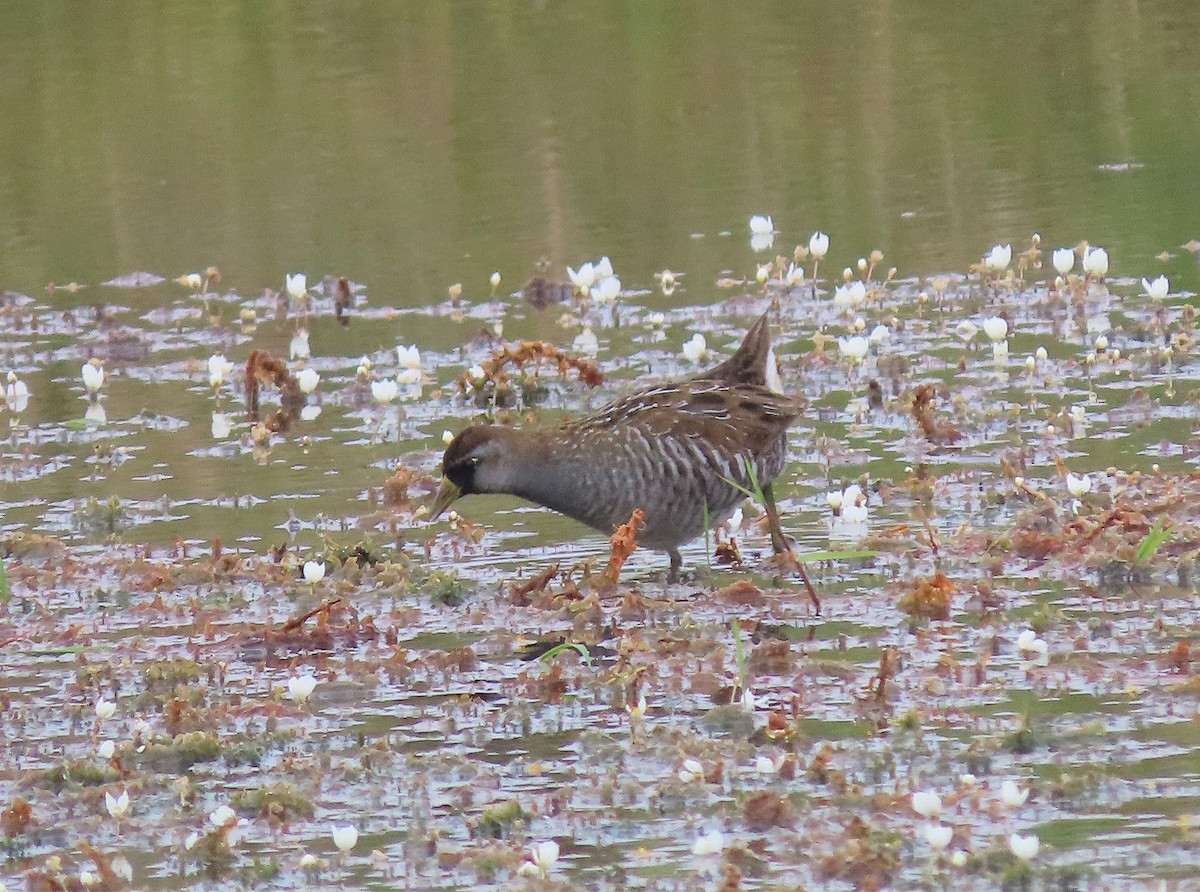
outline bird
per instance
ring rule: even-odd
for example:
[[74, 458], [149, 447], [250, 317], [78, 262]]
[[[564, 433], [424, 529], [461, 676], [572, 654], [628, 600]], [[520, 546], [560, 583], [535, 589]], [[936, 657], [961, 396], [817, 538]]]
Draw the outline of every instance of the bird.
[[[790, 554], [775, 508], [772, 482], [785, 468], [787, 430], [800, 417], [806, 404], [804, 398], [780, 393], [767, 385], [778, 383], [766, 312], [751, 327], [737, 351], [725, 361], [690, 378], [645, 388], [615, 400], [592, 414], [548, 429], [485, 425], [468, 426], [449, 443], [442, 458], [442, 482], [429, 511], [434, 520], [460, 497], [478, 493], [508, 493], [542, 505], [608, 534], [637, 508], [644, 512], [638, 543], [669, 555], [669, 581], [677, 581], [682, 562], [678, 547], [728, 519], [749, 491], [761, 488], [770, 523], [773, 548], [779, 554]], [[808, 585], [803, 567], [795, 563]]]

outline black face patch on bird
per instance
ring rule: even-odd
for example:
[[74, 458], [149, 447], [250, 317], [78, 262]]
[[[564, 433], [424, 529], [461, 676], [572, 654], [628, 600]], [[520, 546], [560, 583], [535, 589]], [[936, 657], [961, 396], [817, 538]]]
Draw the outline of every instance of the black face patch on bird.
[[451, 441], [444, 454], [442, 463], [443, 475], [459, 488], [463, 496], [478, 492], [475, 486], [475, 478], [476, 470], [493, 436], [491, 427], [485, 426], [476, 426], [465, 429]]

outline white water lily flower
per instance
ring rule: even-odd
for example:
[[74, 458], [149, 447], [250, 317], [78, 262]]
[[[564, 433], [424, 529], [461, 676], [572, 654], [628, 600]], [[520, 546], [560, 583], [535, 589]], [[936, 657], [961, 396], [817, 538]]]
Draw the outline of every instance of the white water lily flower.
[[660, 312], [655, 312], [647, 315], [646, 320], [648, 325], [654, 328], [662, 328], [665, 324], [665, 315]]
[[939, 796], [934, 790], [913, 792], [911, 799], [912, 808], [917, 814], [927, 818], [937, 817], [940, 813], [942, 804]]
[[692, 362], [701, 362], [708, 354], [707, 342], [703, 334], [696, 332], [683, 346], [682, 353], [685, 358]]
[[[79, 873], [79, 880], [82, 887], [86, 888], [90, 888], [100, 883], [100, 878], [96, 875], [85, 869], [81, 869]], [[1, 888], [0, 892], [4, 892]]]
[[17, 413], [24, 411], [28, 404], [30, 395], [26, 384], [18, 378], [15, 372], [9, 371], [7, 378], [8, 383], [4, 390], [4, 396], [6, 404], [10, 411]]
[[287, 293], [293, 298], [297, 300], [304, 299], [307, 295], [307, 284], [306, 275], [302, 273], [296, 274], [287, 274], [285, 278], [285, 285]]
[[82, 366], [81, 373], [82, 381], [86, 389], [90, 394], [94, 394], [99, 391], [104, 384], [106, 379], [106, 374], [100, 363], [96, 360], [92, 360]]
[[342, 853], [347, 853], [354, 848], [357, 843], [359, 834], [357, 829], [352, 825], [346, 825], [339, 827], [334, 825], [331, 829], [332, 838], [335, 845]]
[[819, 231], [812, 234], [809, 241], [809, 250], [813, 257], [819, 260], [825, 256], [829, 247], [829, 236]]
[[299, 703], [304, 703], [314, 691], [317, 684], [317, 679], [310, 673], [302, 675], [289, 677], [287, 684], [289, 698]]
[[841, 308], [857, 308], [865, 301], [867, 294], [865, 283], [860, 280], [855, 280], [846, 284], [835, 287], [833, 298], [834, 305]]
[[613, 275], [610, 275], [600, 280], [598, 284], [591, 289], [590, 294], [591, 298], [597, 302], [603, 304], [613, 303], [619, 295], [621, 290], [621, 283], [619, 278]]
[[422, 379], [422, 372], [418, 369], [409, 368], [400, 370], [396, 378], [397, 385], [407, 387], [421, 383]]
[[1025, 836], [1015, 833], [1009, 836], [1008, 842], [1010, 850], [1018, 859], [1027, 862], [1036, 856], [1040, 847], [1040, 841], [1037, 836], [1031, 834]]
[[301, 328], [293, 336], [289, 345], [289, 356], [291, 360], [304, 359], [308, 359], [311, 355], [311, 350], [309, 342], [309, 330]]
[[1090, 492], [1092, 483], [1090, 476], [1086, 474], [1078, 475], [1068, 472], [1066, 479], [1066, 483], [1068, 490], [1073, 497], [1080, 498]]
[[996, 316], [984, 318], [983, 327], [984, 331], [988, 338], [995, 342], [1001, 341], [1008, 337], [1009, 327], [1007, 320], [1004, 317]]
[[300, 418], [304, 421], [309, 422], [313, 421], [321, 415], [322, 409], [320, 405], [305, 405], [300, 412]]
[[537, 843], [529, 847], [529, 852], [532, 865], [536, 868], [539, 874], [544, 877], [558, 860], [560, 852], [560, 848], [557, 842], [551, 840]]
[[766, 775], [770, 775], [776, 773], [777, 769], [777, 765], [771, 757], [764, 755], [758, 755], [755, 760], [755, 769], [759, 774]]
[[1082, 263], [1083, 270], [1090, 275], [1102, 278], [1106, 275], [1109, 267], [1109, 258], [1106, 250], [1099, 247], [1090, 247], [1085, 250]]
[[227, 805], [222, 805], [209, 814], [209, 820], [214, 827], [218, 829], [222, 829], [234, 825], [237, 821], [236, 813], [233, 808]]
[[1160, 275], [1152, 281], [1142, 278], [1142, 284], [1145, 290], [1146, 294], [1155, 300], [1163, 300], [1169, 293], [1169, 279], [1164, 275]]
[[119, 797], [114, 797], [111, 792], [105, 792], [105, 801], [106, 807], [110, 815], [115, 819], [119, 820], [125, 816], [130, 810], [130, 799], [127, 792], [123, 790]]
[[657, 274], [662, 290], [668, 295], [677, 283], [677, 274], [668, 268]]
[[1001, 785], [1001, 798], [1005, 805], [1012, 808], [1019, 807], [1025, 804], [1029, 795], [1029, 789], [1026, 788], [1022, 790], [1014, 780], [1005, 780]]
[[718, 854], [724, 849], [724, 838], [723, 834], [718, 828], [700, 836], [695, 840], [692, 851], [694, 856], [705, 856], [714, 854]]
[[1052, 262], [1055, 269], [1059, 275], [1065, 276], [1073, 269], [1075, 262], [1075, 253], [1073, 249], [1069, 248], [1060, 248], [1053, 251], [1052, 258]]
[[107, 421], [107, 412], [102, 402], [96, 401], [89, 402], [84, 414], [84, 419], [91, 424], [98, 425], [104, 425]]
[[774, 233], [774, 228], [772, 216], [756, 215], [750, 216], [749, 225], [750, 230], [753, 235], [770, 235]]
[[114, 701], [108, 700], [102, 696], [95, 701], [94, 708], [94, 712], [98, 720], [103, 721], [114, 716], [116, 705]]
[[[398, 387], [396, 381], [391, 379], [384, 379], [371, 382], [371, 387], [372, 395], [375, 401], [381, 403], [390, 403], [395, 399], [398, 393]], [[479, 372], [479, 377], [483, 377], [483, 371], [480, 367]]]
[[493, 290], [497, 288], [500, 284], [502, 279], [499, 271], [493, 271], [489, 278], [489, 282]]
[[1048, 356], [1048, 352], [1044, 346], [1039, 346], [1035, 352], [1036, 361], [1041, 362], [1047, 360]]
[[804, 282], [804, 272], [802, 267], [793, 262], [790, 263], [784, 276], [784, 282], [787, 286], [792, 287], [798, 286]]
[[615, 275], [614, 268], [609, 258], [606, 254], [599, 259], [594, 265], [595, 279], [599, 281]]
[[1027, 630], [1018, 635], [1017, 646], [1020, 651], [1034, 655], [1034, 661], [1040, 665], [1048, 665], [1048, 645], [1046, 641], [1038, 636], [1031, 630]]
[[924, 827], [923, 832], [924, 837], [928, 844], [936, 851], [942, 851], [948, 846], [952, 839], [953, 835], [953, 828], [947, 825], [939, 824], [929, 824]]
[[843, 495], [842, 491], [833, 491], [826, 494], [826, 500], [827, 504], [835, 514], [841, 510], [843, 503]]
[[325, 563], [322, 561], [306, 561], [303, 567], [303, 573], [304, 581], [313, 586], [324, 578], [326, 571]]
[[864, 359], [869, 350], [870, 342], [866, 337], [859, 335], [838, 339], [839, 350], [841, 354], [853, 364], [860, 362]]
[[232, 425], [228, 416], [223, 413], [217, 412], [213, 412], [211, 418], [211, 435], [214, 439], [221, 440], [225, 439], [231, 432]]
[[297, 381], [301, 391], [305, 394], [311, 394], [317, 387], [320, 381], [320, 374], [315, 370], [311, 368], [304, 368], [297, 376]]
[[421, 365], [420, 353], [417, 346], [401, 346], [396, 346], [396, 352], [398, 365], [402, 368], [411, 369], [420, 369]]
[[872, 330], [868, 338], [871, 344], [879, 345], [886, 341], [890, 338], [891, 332], [889, 328], [883, 324], [878, 324]]
[[97, 748], [97, 755], [101, 758], [107, 760], [112, 758], [115, 753], [115, 743], [111, 740], [102, 741]]
[[591, 328], [585, 326], [582, 332], [573, 339], [573, 348], [577, 353], [587, 356], [595, 356], [598, 352], [599, 345], [597, 336]]
[[768, 263], [764, 264], [757, 264], [755, 280], [760, 284], [765, 284], [770, 277], [771, 269], [771, 264]]
[[698, 780], [703, 780], [704, 776], [704, 769], [702, 763], [692, 757], [684, 760], [683, 764], [676, 774], [681, 782], [688, 783]]
[[208, 358], [209, 381], [211, 387], [216, 388], [220, 387], [234, 371], [235, 365], [222, 354], [213, 354]]
[[996, 245], [991, 250], [983, 259], [986, 267], [993, 272], [1000, 272], [1007, 268], [1011, 262], [1012, 256], [1012, 248], [1010, 243], [1006, 245]]
[[180, 284], [198, 291], [203, 285], [203, 277], [198, 273], [193, 272], [186, 274], [180, 276], [176, 281]]

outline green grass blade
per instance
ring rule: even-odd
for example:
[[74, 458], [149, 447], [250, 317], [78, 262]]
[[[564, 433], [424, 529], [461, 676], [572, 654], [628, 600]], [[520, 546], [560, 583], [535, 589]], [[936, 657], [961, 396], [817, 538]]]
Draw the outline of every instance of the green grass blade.
[[592, 661], [588, 650], [586, 646], [582, 644], [573, 642], [564, 642], [549, 649], [539, 657], [539, 660], [548, 662], [561, 653], [568, 649], [572, 649], [578, 652], [586, 665], [591, 666]]
[[1151, 559], [1162, 545], [1170, 538], [1173, 527], [1164, 528], [1163, 519], [1160, 515], [1156, 520], [1139, 545], [1135, 553], [1134, 564], [1141, 564]]

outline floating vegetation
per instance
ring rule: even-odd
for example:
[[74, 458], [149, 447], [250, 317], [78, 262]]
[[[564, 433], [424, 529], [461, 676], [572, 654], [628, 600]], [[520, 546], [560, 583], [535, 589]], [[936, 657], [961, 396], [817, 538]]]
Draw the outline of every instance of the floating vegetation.
[[[1200, 554], [1196, 326], [1190, 295], [1096, 246], [994, 245], [968, 271], [905, 278], [879, 250], [840, 257], [838, 239], [819, 232], [777, 257], [775, 219], [756, 214], [746, 267], [711, 281], [666, 269], [632, 289], [606, 258], [540, 274], [509, 298], [488, 284], [455, 283], [426, 310], [382, 306], [348, 278], [291, 273], [254, 298], [242, 298], [214, 268], [168, 281], [141, 272], [109, 281], [131, 305], [82, 310], [6, 295], [3, 483], [0, 561], [0, 819], [3, 883], [34, 888], [252, 887], [341, 886], [615, 888], [1084, 888], [1101, 874], [1119, 884], [1190, 876], [1200, 869], [1192, 824], [1200, 750], [1195, 568]], [[720, 359], [768, 307], [781, 387], [807, 396], [811, 410], [789, 441], [789, 465], [768, 492], [747, 472], [746, 501], [712, 541], [688, 544], [683, 582], [667, 584], [658, 559], [638, 544], [639, 511], [605, 539], [514, 500], [482, 499], [430, 521], [444, 444], [484, 410], [500, 423], [552, 424], [640, 387], [693, 374]], [[668, 311], [641, 305], [675, 295]]]

